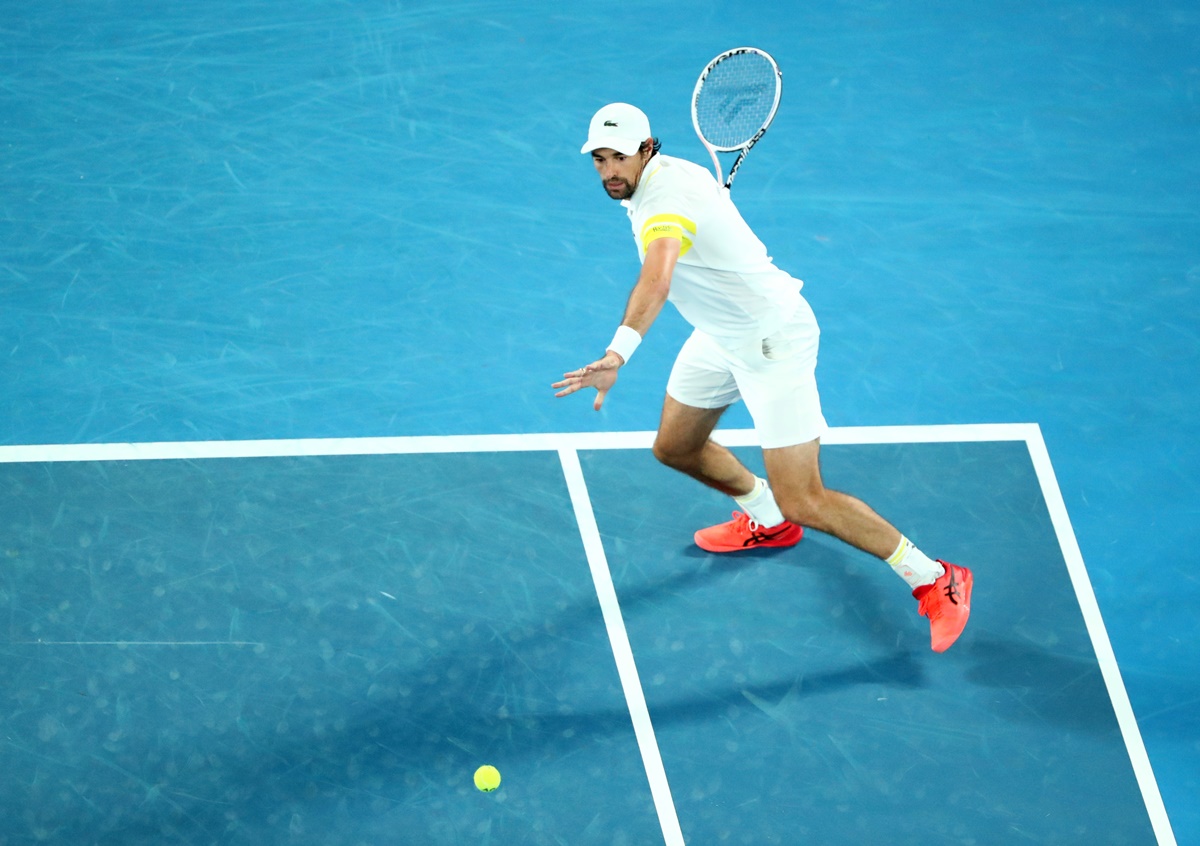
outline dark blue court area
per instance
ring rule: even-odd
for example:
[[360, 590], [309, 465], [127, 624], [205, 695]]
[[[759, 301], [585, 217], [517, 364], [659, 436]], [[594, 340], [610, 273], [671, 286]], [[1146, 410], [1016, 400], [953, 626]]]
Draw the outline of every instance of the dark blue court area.
[[[0, 3], [0, 657], [0, 846], [8, 844], [689, 844], [1200, 844], [1200, 531], [1200, 10], [1183, 0], [961, 4], [944, 0], [686, 4], [360, 0]], [[639, 267], [628, 221], [580, 152], [590, 115], [608, 101], [637, 103], [670, 154], [708, 164], [688, 111], [696, 75], [719, 52], [746, 44], [769, 50], [784, 72], [779, 116], [739, 170], [732, 197], [779, 265], [800, 279], [823, 329], [818, 379], [831, 432], [823, 454], [828, 482], [865, 498], [927, 551], [976, 571], [976, 608], [962, 642], [938, 656], [903, 584], [883, 566], [815, 533], [789, 553], [734, 559], [705, 556], [689, 544], [694, 529], [727, 518], [733, 504], [656, 465], [649, 448], [670, 366], [688, 328], [667, 308], [597, 415], [586, 396], [553, 399], [550, 382], [599, 356], [619, 321]], [[743, 408], [731, 408], [721, 426], [748, 463], [760, 462]], [[470, 775], [483, 762], [502, 770], [500, 790], [478, 793]]]
[[[9, 686], [3, 835], [11, 842], [102, 843], [587, 843], [590, 831], [642, 843], [656, 828], [613, 661], [554, 453], [519, 456], [262, 459], [4, 466], [8, 576], [3, 587], [11, 615], [4, 675]], [[475, 791], [470, 774], [485, 762], [496, 762], [508, 783], [489, 797]], [[433, 519], [420, 489], [432, 478], [452, 520]]]
[[[0, 463], [8, 607], [3, 832], [6, 842], [117, 843], [204, 842], [629, 844], [674, 841], [657, 816], [557, 453], [532, 452]], [[948, 654], [935, 655], [906, 587], [879, 562], [815, 534], [795, 549], [718, 558], [695, 549], [688, 530], [721, 516], [722, 497], [692, 495], [685, 480], [659, 468], [647, 450], [586, 450], [579, 458], [684, 838], [690, 843], [859, 843], [886, 835], [888, 843], [1155, 843], [1152, 827], [1027, 447], [1018, 442], [827, 447], [829, 482], [854, 490], [982, 571], [971, 628]], [[497, 765], [506, 780], [494, 795], [476, 792], [469, 776], [481, 762]], [[1000, 568], [994, 549], [1014, 546], [1023, 568]]]

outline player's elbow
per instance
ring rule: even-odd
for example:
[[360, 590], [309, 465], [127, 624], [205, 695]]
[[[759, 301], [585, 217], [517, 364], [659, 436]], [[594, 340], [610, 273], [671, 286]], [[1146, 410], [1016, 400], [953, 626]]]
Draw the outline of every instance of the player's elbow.
[[655, 301], [662, 303], [666, 301], [670, 291], [671, 273], [655, 272], [644, 273], [640, 283], [647, 295]]

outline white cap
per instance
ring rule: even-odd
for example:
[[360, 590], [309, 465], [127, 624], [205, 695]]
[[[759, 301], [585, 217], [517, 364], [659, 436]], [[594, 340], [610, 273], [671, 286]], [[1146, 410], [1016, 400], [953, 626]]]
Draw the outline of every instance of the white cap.
[[631, 105], [623, 103], [613, 103], [603, 107], [592, 117], [587, 140], [580, 153], [589, 153], [597, 149], [609, 148], [625, 155], [634, 155], [651, 135], [649, 120], [641, 110]]

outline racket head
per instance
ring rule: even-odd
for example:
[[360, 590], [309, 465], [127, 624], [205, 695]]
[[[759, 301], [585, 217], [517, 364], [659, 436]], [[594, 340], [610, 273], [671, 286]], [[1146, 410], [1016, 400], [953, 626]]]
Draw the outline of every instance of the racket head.
[[759, 48], [739, 47], [723, 52], [710, 61], [698, 79], [692, 96], [692, 117], [695, 131], [710, 152], [732, 152], [749, 149], [765, 132], [775, 117], [782, 93], [782, 75], [774, 58]]

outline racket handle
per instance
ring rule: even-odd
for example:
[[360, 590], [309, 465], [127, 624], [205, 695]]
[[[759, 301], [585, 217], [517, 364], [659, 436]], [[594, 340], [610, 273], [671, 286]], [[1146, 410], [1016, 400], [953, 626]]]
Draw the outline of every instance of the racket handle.
[[724, 184], [726, 190], [730, 188], [740, 166], [748, 151], [742, 149], [730, 170], [730, 172]]

